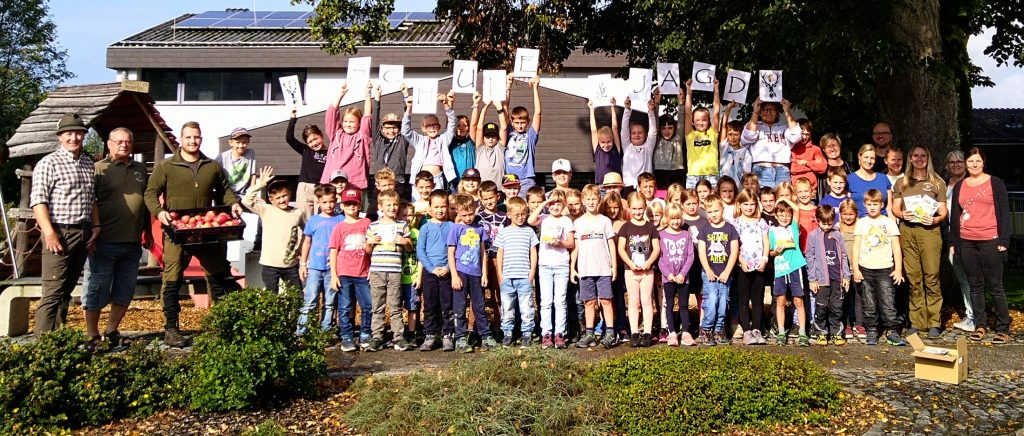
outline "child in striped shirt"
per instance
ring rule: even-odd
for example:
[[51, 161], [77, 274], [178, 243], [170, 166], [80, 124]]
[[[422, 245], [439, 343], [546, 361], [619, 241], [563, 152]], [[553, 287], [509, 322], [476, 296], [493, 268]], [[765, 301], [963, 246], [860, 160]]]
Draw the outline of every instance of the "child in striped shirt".
[[409, 227], [406, 222], [396, 220], [399, 206], [399, 197], [396, 191], [389, 189], [379, 193], [377, 200], [379, 219], [370, 224], [367, 233], [367, 245], [370, 256], [369, 279], [371, 290], [372, 317], [371, 322], [372, 338], [365, 351], [373, 352], [381, 350], [384, 344], [384, 308], [387, 304], [391, 329], [396, 338], [394, 348], [400, 351], [408, 350], [410, 346], [403, 336], [404, 326], [402, 315], [402, 252], [412, 249]]
[[527, 202], [520, 197], [512, 197], [508, 203], [508, 216], [512, 223], [500, 230], [494, 244], [497, 249], [497, 264], [501, 266], [498, 272], [498, 279], [501, 284], [503, 346], [511, 346], [513, 342], [512, 331], [515, 321], [515, 306], [517, 303], [521, 316], [521, 348], [528, 348], [532, 342], [531, 336], [534, 326], [533, 285], [536, 274], [539, 239], [533, 229], [526, 225], [527, 213]]

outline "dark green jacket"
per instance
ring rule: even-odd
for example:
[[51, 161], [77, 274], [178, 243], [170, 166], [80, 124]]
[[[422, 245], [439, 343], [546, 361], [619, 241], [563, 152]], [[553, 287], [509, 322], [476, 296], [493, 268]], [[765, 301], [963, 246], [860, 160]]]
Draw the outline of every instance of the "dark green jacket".
[[[230, 187], [220, 164], [200, 154], [198, 170], [194, 172], [189, 164], [180, 156], [180, 151], [176, 151], [173, 156], [157, 165], [149, 179], [145, 195], [145, 202], [149, 210], [155, 216], [164, 211], [209, 207], [215, 205], [232, 205], [240, 201]], [[159, 200], [161, 193], [165, 198], [165, 205], [161, 207]]]

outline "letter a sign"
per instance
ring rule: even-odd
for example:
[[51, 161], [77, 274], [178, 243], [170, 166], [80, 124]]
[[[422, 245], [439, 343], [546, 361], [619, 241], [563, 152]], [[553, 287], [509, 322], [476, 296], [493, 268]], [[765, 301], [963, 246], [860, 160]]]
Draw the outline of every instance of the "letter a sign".
[[679, 94], [681, 86], [679, 74], [679, 67], [678, 63], [657, 63], [658, 88], [663, 95]]

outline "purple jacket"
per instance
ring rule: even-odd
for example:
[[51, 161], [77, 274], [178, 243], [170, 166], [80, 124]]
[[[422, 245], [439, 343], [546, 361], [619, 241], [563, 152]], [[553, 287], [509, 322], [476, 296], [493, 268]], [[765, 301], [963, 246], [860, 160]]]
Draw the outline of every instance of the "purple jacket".
[[840, 270], [842, 278], [850, 278], [852, 274], [850, 270], [848, 255], [845, 251], [844, 244], [844, 240], [841, 233], [838, 229], [834, 229], [826, 234], [823, 233], [820, 228], [816, 228], [808, 235], [806, 253], [808, 282], [817, 282], [823, 286], [829, 286], [830, 282], [828, 274], [828, 268], [825, 253], [825, 237], [835, 240], [837, 249], [837, 260], [840, 265]]
[[681, 275], [686, 278], [694, 261], [694, 246], [692, 234], [688, 230], [684, 229], [678, 234], [674, 234], [668, 233], [666, 229], [659, 232], [661, 248], [661, 253], [658, 261], [658, 265], [664, 283], [669, 283], [668, 277], [671, 275]]

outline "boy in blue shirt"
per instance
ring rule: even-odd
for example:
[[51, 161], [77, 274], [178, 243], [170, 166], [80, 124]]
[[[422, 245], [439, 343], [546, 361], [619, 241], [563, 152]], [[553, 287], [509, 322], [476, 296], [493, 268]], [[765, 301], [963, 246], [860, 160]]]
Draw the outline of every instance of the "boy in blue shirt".
[[417, 287], [422, 289], [423, 323], [426, 337], [419, 351], [431, 351], [441, 347], [446, 351], [454, 351], [452, 299], [452, 282], [448, 259], [447, 239], [451, 228], [451, 222], [447, 220], [448, 210], [448, 192], [437, 188], [429, 196], [428, 212], [430, 219], [421, 225], [416, 246], [417, 256], [421, 266]]
[[320, 294], [324, 294], [323, 303], [321, 329], [326, 330], [331, 328], [335, 313], [336, 289], [332, 289], [330, 285], [331, 276], [328, 261], [330, 236], [335, 225], [345, 219], [344, 215], [337, 214], [336, 204], [337, 200], [335, 187], [329, 184], [321, 184], [315, 188], [314, 193], [320, 213], [309, 218], [304, 230], [304, 238], [300, 258], [299, 274], [301, 279], [305, 281], [304, 302], [300, 312], [296, 334], [304, 335], [308, 326], [308, 313], [315, 308]]
[[488, 239], [487, 233], [481, 224], [476, 223], [476, 205], [472, 197], [465, 194], [457, 194], [454, 201], [456, 212], [455, 221], [451, 226], [447, 240], [449, 270], [454, 271], [452, 275], [453, 305], [455, 324], [456, 349], [460, 352], [469, 353], [473, 351], [473, 347], [469, 344], [467, 333], [466, 302], [467, 297], [471, 299], [476, 332], [481, 336], [484, 348], [491, 349], [498, 345], [492, 337], [486, 313], [484, 309], [484, 296], [483, 287], [487, 285], [488, 264], [485, 260], [485, 243]]
[[[534, 102], [534, 113], [532, 119], [528, 110], [522, 106], [517, 106], [511, 109], [505, 154], [505, 171], [518, 177], [520, 184], [519, 196], [525, 199], [527, 190], [536, 184], [534, 180], [534, 163], [537, 144], [541, 127], [541, 103], [539, 93], [539, 77], [534, 77], [528, 82], [532, 90]], [[507, 86], [510, 93], [513, 78], [510, 72], [508, 77]], [[499, 115], [506, 116], [503, 109]]]
[[512, 330], [515, 320], [515, 306], [518, 302], [521, 319], [521, 348], [528, 348], [532, 342], [531, 336], [534, 326], [533, 284], [536, 276], [537, 262], [537, 247], [540, 241], [533, 229], [525, 225], [527, 217], [527, 205], [525, 200], [520, 197], [513, 197], [508, 202], [508, 216], [512, 223], [500, 230], [493, 244], [497, 249], [497, 265], [501, 266], [497, 275], [501, 285], [503, 346], [512, 346]]

